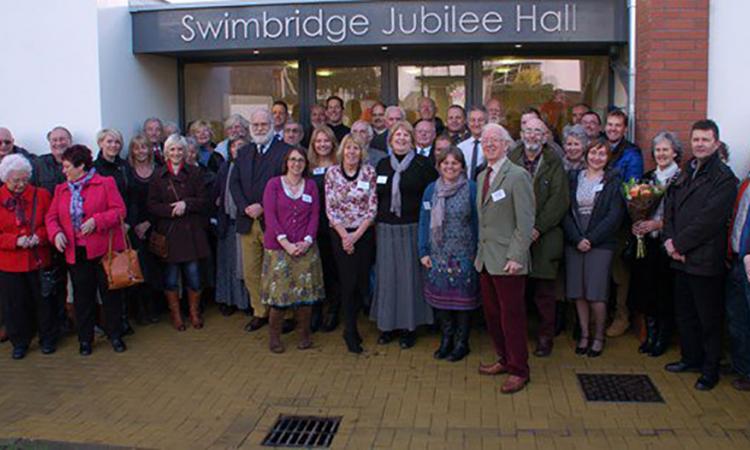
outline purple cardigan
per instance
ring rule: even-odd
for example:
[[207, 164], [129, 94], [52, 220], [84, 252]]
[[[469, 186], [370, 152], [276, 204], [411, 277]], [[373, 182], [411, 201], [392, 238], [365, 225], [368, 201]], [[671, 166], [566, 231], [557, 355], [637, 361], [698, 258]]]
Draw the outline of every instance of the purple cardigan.
[[317, 188], [315, 182], [310, 179], [305, 179], [305, 183], [303, 195], [295, 200], [288, 197], [283, 188], [280, 176], [272, 178], [267, 184], [263, 196], [263, 203], [265, 227], [264, 238], [264, 248], [271, 250], [283, 250], [277, 239], [279, 235], [286, 235], [289, 242], [294, 243], [302, 241], [307, 237], [314, 239], [317, 233], [320, 207]]

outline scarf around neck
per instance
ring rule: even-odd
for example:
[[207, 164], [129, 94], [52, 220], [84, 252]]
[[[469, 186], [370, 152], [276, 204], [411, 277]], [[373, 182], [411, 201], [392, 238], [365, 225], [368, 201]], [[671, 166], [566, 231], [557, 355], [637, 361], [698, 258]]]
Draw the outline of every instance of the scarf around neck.
[[82, 196], [82, 190], [92, 178], [96, 172], [96, 169], [92, 167], [85, 176], [76, 181], [68, 181], [67, 184], [71, 194], [70, 209], [70, 213], [73, 225], [75, 231], [80, 231], [83, 217], [84, 216], [83, 205], [84, 200]]
[[455, 182], [451, 183], [447, 182], [441, 177], [436, 181], [435, 188], [432, 198], [431, 220], [430, 223], [432, 244], [438, 246], [442, 244], [443, 240], [443, 225], [445, 217], [445, 211], [446, 199], [456, 194], [461, 188], [467, 184], [467, 178], [463, 173]]
[[662, 170], [657, 167], [655, 173], [657, 179], [660, 185], [666, 186], [669, 181], [679, 170], [679, 166], [673, 161], [669, 166]]
[[400, 162], [394, 153], [391, 153], [390, 158], [390, 164], [395, 173], [393, 175], [391, 191], [391, 199], [390, 212], [400, 218], [402, 213], [400, 184], [401, 178], [401, 174], [406, 171], [415, 157], [415, 151], [408, 152]]

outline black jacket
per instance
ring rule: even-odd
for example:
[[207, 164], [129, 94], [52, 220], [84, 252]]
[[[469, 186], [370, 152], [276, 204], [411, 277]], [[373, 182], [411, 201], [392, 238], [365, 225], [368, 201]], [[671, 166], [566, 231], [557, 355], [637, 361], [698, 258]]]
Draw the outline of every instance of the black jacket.
[[726, 252], [728, 227], [737, 191], [738, 181], [730, 169], [719, 158], [718, 152], [714, 152], [696, 172], [694, 159], [689, 162], [686, 168], [674, 183], [667, 196], [665, 204], [663, 236], [664, 240], [672, 239], [675, 249], [687, 258], [685, 263], [672, 260], [671, 264], [673, 268], [692, 275], [711, 276], [721, 275], [725, 269], [724, 263]]
[[617, 244], [617, 235], [626, 211], [623, 197], [621, 193], [622, 182], [617, 171], [609, 171], [605, 174], [603, 182], [604, 186], [600, 192], [596, 193], [594, 206], [587, 229], [583, 229], [579, 218], [577, 198], [578, 178], [581, 169], [569, 172], [570, 198], [570, 207], [562, 223], [566, 241], [575, 248], [582, 239], [588, 239], [592, 248], [615, 249]]
[[34, 161], [33, 166], [32, 184], [45, 189], [54, 195], [55, 187], [59, 184], [66, 181], [66, 177], [62, 172], [62, 164], [57, 162], [52, 154], [47, 154], [39, 157]]
[[100, 152], [97, 158], [94, 162], [94, 166], [98, 174], [102, 176], [108, 176], [114, 178], [119, 192], [125, 203], [127, 205], [129, 201], [128, 197], [129, 183], [130, 178], [129, 168], [125, 160], [117, 156], [113, 162], [106, 160]]

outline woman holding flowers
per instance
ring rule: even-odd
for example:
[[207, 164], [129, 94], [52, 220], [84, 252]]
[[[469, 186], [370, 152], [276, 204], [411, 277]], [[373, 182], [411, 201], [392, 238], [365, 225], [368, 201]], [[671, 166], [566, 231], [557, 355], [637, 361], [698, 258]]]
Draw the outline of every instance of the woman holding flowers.
[[653, 357], [661, 356], [667, 349], [673, 329], [674, 316], [673, 295], [673, 273], [670, 267], [670, 259], [660, 242], [663, 218], [664, 201], [672, 183], [680, 174], [679, 164], [682, 154], [682, 147], [676, 136], [668, 131], [662, 131], [656, 135], [652, 141], [652, 155], [656, 163], [656, 168], [643, 176], [642, 183], [652, 185], [654, 189], [646, 189], [648, 196], [662, 195], [652, 213], [646, 220], [634, 220], [631, 231], [634, 236], [640, 238], [644, 245], [646, 255], [633, 261], [631, 275], [630, 306], [634, 310], [645, 315], [646, 338], [639, 348], [639, 353], [646, 353]]
[[[566, 243], [565, 253], [566, 275], [566, 293], [568, 298], [575, 299], [580, 326], [580, 337], [576, 349], [576, 354], [597, 357], [602, 353], [604, 342], [604, 331], [612, 260], [617, 242], [616, 236], [624, 215], [624, 206], [621, 191], [621, 181], [617, 171], [607, 171], [611, 154], [609, 143], [599, 139], [589, 146], [584, 155], [585, 169], [570, 172], [570, 191], [571, 207], [563, 221]], [[594, 327], [593, 339], [590, 334], [592, 314]]]

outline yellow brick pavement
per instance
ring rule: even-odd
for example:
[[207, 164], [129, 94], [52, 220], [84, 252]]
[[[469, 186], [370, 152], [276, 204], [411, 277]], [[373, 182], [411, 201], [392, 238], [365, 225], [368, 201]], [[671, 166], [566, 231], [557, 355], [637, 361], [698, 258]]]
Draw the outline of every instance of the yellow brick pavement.
[[[414, 349], [401, 351], [396, 344], [376, 346], [377, 331], [370, 322], [361, 321], [367, 352], [359, 357], [346, 352], [339, 332], [315, 335], [316, 348], [302, 353], [295, 348], [295, 333], [283, 337], [289, 350], [280, 356], [268, 353], [266, 331], [249, 335], [242, 330], [246, 318], [238, 314], [226, 319], [211, 309], [205, 329], [176, 333], [165, 323], [137, 329], [137, 334], [128, 339], [129, 352], [115, 355], [106, 341], [97, 341], [92, 357], [80, 358], [74, 338], [67, 338], [54, 356], [42, 356], [35, 346], [24, 361], [11, 361], [9, 344], [0, 345], [0, 443], [5, 439], [26, 439], [147, 448], [181, 449], [226, 448], [256, 449], [279, 414], [343, 415], [342, 427], [332, 443], [334, 449], [679, 449], [750, 448], [750, 395], [732, 390], [727, 376], [712, 392], [700, 393], [691, 388], [697, 375], [672, 375], [661, 370], [664, 363], [677, 358], [676, 349], [656, 360], [636, 354], [637, 340], [631, 336], [609, 340], [603, 356], [596, 359], [575, 356], [571, 338], [558, 337], [552, 358], [531, 358], [532, 381], [526, 390], [510, 397], [499, 393], [501, 378], [481, 377], [475, 370], [481, 359], [492, 359], [488, 336], [475, 331], [472, 337], [473, 353], [464, 361], [453, 364], [432, 359], [438, 336], [422, 335]], [[667, 402], [661, 404], [620, 404], [592, 403], [584, 401], [576, 377], [577, 372], [645, 373], [650, 376]]]

